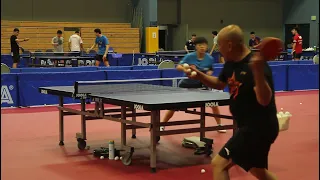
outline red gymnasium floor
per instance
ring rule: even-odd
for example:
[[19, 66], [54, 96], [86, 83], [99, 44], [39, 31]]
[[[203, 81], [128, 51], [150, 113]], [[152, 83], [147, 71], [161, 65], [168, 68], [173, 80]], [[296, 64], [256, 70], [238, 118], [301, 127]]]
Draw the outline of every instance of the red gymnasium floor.
[[[54, 107], [43, 107], [41, 108], [9, 109], [1, 110], [2, 129], [1, 136], [2, 154], [1, 179], [6, 180], [32, 180], [36, 179], [49, 180], [91, 180], [95, 179], [116, 180], [139, 180], [151, 178], [155, 180], [171, 179], [176, 180], [194, 180], [198, 178], [212, 180], [212, 173], [210, 165], [210, 159], [202, 156], [194, 156], [192, 150], [181, 148], [181, 141], [184, 137], [198, 134], [189, 134], [163, 137], [158, 147], [158, 172], [154, 174], [149, 173], [148, 149], [142, 149], [135, 152], [132, 166], [125, 166], [119, 161], [115, 161], [95, 159], [89, 152], [79, 152], [76, 146], [75, 133], [80, 130], [80, 118], [76, 116], [66, 118], [65, 127], [65, 147], [58, 147], [58, 113]], [[281, 132], [270, 153], [270, 170], [274, 171], [281, 180], [314, 180], [319, 179], [318, 171], [319, 147], [319, 112], [318, 91], [277, 93], [277, 109], [283, 108], [293, 114], [289, 131]], [[107, 144], [108, 140], [113, 139], [119, 143], [120, 132], [120, 124], [107, 121], [90, 121], [88, 125], [88, 143], [92, 149]], [[137, 147], [147, 147], [149, 141], [148, 130], [138, 130], [137, 140], [128, 139], [128, 144], [133, 144]], [[208, 132], [207, 136], [213, 138], [215, 142], [214, 147], [216, 153], [232, 134], [230, 130], [227, 134], [219, 134], [215, 132]], [[248, 180], [255, 179], [237, 167], [231, 169], [231, 179], [238, 180]], [[174, 116], [174, 120], [189, 118], [184, 113], [178, 113]], [[224, 107], [221, 111], [225, 114], [229, 114], [228, 108]], [[214, 119], [207, 119], [208, 124], [214, 125]], [[200, 174], [201, 169], [205, 169], [206, 173]], [[225, 119], [225, 124], [230, 123]]]

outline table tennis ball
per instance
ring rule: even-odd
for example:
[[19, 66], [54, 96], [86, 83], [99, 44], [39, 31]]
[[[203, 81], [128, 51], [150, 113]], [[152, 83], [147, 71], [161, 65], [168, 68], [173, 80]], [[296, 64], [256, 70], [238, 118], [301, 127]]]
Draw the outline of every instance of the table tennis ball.
[[189, 65], [186, 63], [184, 63], [183, 66], [185, 68], [189, 68]]
[[196, 76], [197, 74], [197, 72], [193, 71], [192, 73], [191, 71], [191, 76]]
[[118, 158], [121, 160], [122, 160], [122, 157]]
[[201, 173], [205, 173], [206, 172], [205, 169], [201, 169]]
[[189, 73], [191, 72], [191, 69], [189, 69], [185, 70]]
[[104, 156], [100, 156], [100, 159], [103, 160], [104, 158]]
[[285, 115], [284, 114], [281, 110], [278, 114], [281, 116]]
[[114, 160], [117, 160], [115, 161], [119, 160], [119, 158], [117, 155]]

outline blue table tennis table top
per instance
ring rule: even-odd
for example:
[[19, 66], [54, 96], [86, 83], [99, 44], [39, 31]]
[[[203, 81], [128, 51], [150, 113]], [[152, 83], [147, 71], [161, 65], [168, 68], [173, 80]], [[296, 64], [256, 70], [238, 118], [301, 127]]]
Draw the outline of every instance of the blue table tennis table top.
[[[139, 106], [146, 110], [157, 109], [173, 109], [186, 108], [206, 106], [209, 107], [208, 105], [215, 106], [220, 106], [229, 105], [230, 96], [229, 93], [223, 92], [215, 92], [207, 90], [191, 89], [177, 88], [179, 87], [161, 86], [166, 88], [161, 88], [158, 90], [154, 89], [152, 90], [147, 88], [149, 88], [156, 85], [144, 84], [143, 85], [147, 90], [134, 91], [130, 91], [130, 87], [133, 84], [122, 84], [122, 89], [129, 89], [126, 91], [121, 91], [114, 89], [112, 93], [108, 92], [104, 92], [104, 86], [107, 88], [108, 85], [100, 85], [99, 90], [94, 90], [90, 91], [90, 86], [88, 89], [87, 98], [91, 98], [93, 101], [106, 103], [115, 105], [124, 106], [130, 106], [141, 105]], [[75, 97], [74, 90], [74, 86], [55, 86], [53, 87], [40, 87], [39, 92], [43, 94], [48, 94], [65, 97]], [[79, 93], [81, 98], [81, 94], [86, 94], [84, 93]]]

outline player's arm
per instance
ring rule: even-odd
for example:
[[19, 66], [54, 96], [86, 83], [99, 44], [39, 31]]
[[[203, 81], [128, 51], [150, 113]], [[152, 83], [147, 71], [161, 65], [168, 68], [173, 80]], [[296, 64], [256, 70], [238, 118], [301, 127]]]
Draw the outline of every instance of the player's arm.
[[106, 57], [108, 53], [110, 45], [109, 46], [109, 42], [107, 38], [105, 38], [106, 48], [106, 50], [104, 54], [104, 57]]
[[187, 47], [188, 45], [188, 41], [187, 41], [184, 47], [184, 49], [188, 54], [189, 52], [189, 51]]
[[216, 43], [214, 43], [210, 52], [210, 54], [211, 56], [213, 52], [216, 47]]
[[84, 51], [83, 42], [81, 36], [80, 38], [80, 47], [82, 51]]
[[266, 64], [267, 62], [263, 60], [260, 56], [254, 56], [251, 61], [251, 68], [253, 73], [255, 86], [254, 85], [254, 89], [258, 103], [262, 105], [262, 106], [266, 106], [270, 103], [272, 96], [272, 90], [270, 86], [270, 82], [271, 76], [272, 76], [271, 71], [267, 66]]
[[292, 55], [295, 51], [296, 45], [297, 41], [298, 40], [294, 37], [292, 48]]
[[95, 48], [97, 44], [96, 41], [91, 47], [91, 48], [88, 49], [91, 50]]
[[68, 43], [68, 46], [70, 52], [71, 50], [71, 38], [70, 36]]
[[29, 38], [26, 38], [22, 39], [15, 39], [16, 42], [24, 42], [29, 40]]

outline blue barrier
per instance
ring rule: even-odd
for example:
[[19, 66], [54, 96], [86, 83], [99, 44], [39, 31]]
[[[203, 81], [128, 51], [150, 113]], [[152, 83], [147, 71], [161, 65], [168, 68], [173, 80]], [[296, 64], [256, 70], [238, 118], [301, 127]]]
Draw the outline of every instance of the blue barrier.
[[[96, 71], [97, 69], [97, 67], [93, 67], [94, 66], [90, 67], [71, 67], [49, 68], [17, 68], [19, 72], [19, 69], [21, 73], [32, 73], [49, 72], [70, 72], [87, 71]], [[13, 69], [12, 69], [10, 70], [17, 71]]]
[[[106, 71], [108, 81], [109, 80], [118, 80], [135, 79], [148, 79], [157, 78], [161, 78], [161, 71], [159, 70], [120, 70], [118, 71]], [[149, 83], [151, 84], [160, 85], [161, 81], [153, 81]], [[138, 83], [140, 82], [135, 82]]]
[[16, 74], [1, 74], [1, 107], [17, 107], [19, 104], [19, 97], [18, 99], [19, 94], [18, 77], [18, 75]]
[[285, 65], [298, 64], [298, 61], [293, 61], [289, 60], [291, 61], [268, 61], [268, 63], [270, 66], [273, 65]]
[[[184, 73], [175, 69], [162, 69], [161, 72], [161, 77], [164, 78], [171, 78], [180, 77], [184, 77]], [[162, 81], [162, 85], [168, 86], [172, 86], [173, 85], [173, 81], [171, 80], [164, 80], [166, 81]], [[177, 82], [179, 82], [178, 80]]]
[[274, 86], [275, 91], [286, 91], [287, 89], [287, 81], [288, 65], [273, 65], [275, 66], [270, 66], [271, 70], [272, 68], [272, 74], [273, 78]]
[[289, 91], [294, 90], [316, 89], [319, 89], [319, 65], [292, 65], [288, 67], [288, 89]]
[[298, 64], [314, 64], [313, 60], [301, 60], [296, 62], [298, 62]]
[[158, 69], [158, 66], [156, 65], [140, 66], [142, 65], [136, 65], [132, 67], [132, 70], [136, 70], [151, 69]]
[[[58, 102], [57, 97], [49, 95], [40, 94], [38, 88], [45, 86], [70, 86], [74, 84], [74, 81], [87, 80], [87, 81], [98, 80], [106, 80], [106, 75], [104, 71], [94, 71], [96, 72], [90, 71], [92, 72], [69, 72], [65, 73], [61, 72], [49, 73], [34, 73], [18, 74], [18, 84], [20, 92], [19, 98], [20, 102], [20, 106], [27, 106], [47, 104], [57, 104]], [[70, 98], [65, 98], [65, 103], [74, 103], [77, 102]]]
[[103, 66], [105, 67], [98, 67], [98, 70], [132, 70], [132, 66], [113, 66], [107, 67]]

